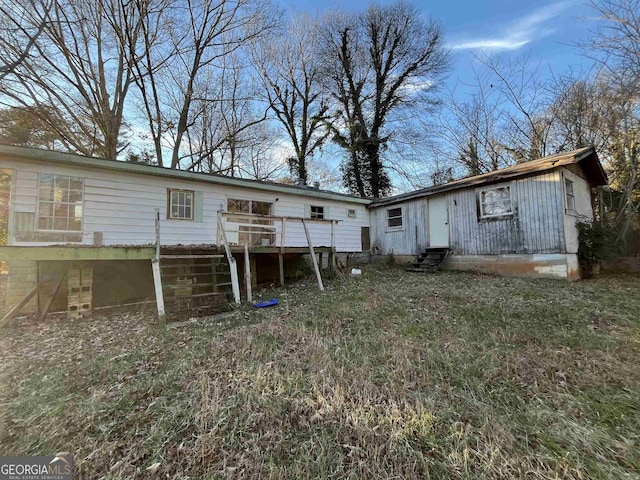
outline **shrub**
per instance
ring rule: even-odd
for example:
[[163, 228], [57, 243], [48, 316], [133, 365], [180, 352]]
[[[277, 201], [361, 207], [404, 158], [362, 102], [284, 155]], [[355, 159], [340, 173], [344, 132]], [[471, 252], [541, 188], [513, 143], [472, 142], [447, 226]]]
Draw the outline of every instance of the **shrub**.
[[595, 264], [606, 258], [612, 249], [612, 240], [611, 230], [607, 227], [594, 222], [582, 221], [575, 224], [579, 231], [578, 240], [579, 245], [578, 256], [580, 262], [586, 264]]

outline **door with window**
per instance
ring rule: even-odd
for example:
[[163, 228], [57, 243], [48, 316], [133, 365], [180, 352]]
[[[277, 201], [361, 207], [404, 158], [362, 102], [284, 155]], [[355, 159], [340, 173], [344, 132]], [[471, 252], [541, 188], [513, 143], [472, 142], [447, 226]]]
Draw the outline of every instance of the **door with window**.
[[430, 197], [428, 200], [428, 229], [429, 247], [449, 247], [449, 228], [447, 204], [445, 195], [440, 196]]

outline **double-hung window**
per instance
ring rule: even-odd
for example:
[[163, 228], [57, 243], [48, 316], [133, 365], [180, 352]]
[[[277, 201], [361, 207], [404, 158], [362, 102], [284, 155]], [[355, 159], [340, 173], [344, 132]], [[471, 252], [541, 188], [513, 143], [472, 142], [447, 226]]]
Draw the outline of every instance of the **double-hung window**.
[[187, 190], [169, 189], [168, 208], [168, 219], [185, 220], [194, 220], [194, 192]]
[[83, 207], [83, 178], [49, 174], [39, 174], [39, 179], [37, 229], [41, 231], [64, 232], [82, 232]]
[[572, 213], [575, 212], [575, 208], [576, 202], [575, 203], [574, 182], [566, 177], [564, 180], [565, 184], [565, 188], [566, 206], [567, 211]]
[[387, 209], [387, 227], [390, 229], [398, 229], [402, 228], [403, 224], [402, 209], [401, 207], [397, 208]]

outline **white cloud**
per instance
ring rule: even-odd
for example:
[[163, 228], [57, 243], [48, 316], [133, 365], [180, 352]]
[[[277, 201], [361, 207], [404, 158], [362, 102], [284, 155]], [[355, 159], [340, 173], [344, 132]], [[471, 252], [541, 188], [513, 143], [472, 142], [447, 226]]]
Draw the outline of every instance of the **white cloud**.
[[529, 14], [516, 20], [501, 31], [497, 36], [476, 38], [456, 41], [450, 44], [450, 48], [454, 50], [476, 50], [480, 49], [497, 51], [502, 50], [516, 50], [531, 42], [547, 36], [553, 33], [554, 29], [550, 27], [548, 23], [560, 15], [576, 1], [571, 0], [550, 5], [540, 8]]

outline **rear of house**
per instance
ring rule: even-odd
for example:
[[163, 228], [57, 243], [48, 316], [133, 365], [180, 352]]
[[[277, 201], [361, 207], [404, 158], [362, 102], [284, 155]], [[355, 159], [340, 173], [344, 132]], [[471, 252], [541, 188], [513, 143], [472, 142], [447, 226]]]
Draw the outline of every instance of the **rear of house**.
[[476, 270], [506, 275], [555, 277], [573, 280], [579, 278], [577, 221], [593, 219], [592, 188], [606, 184], [606, 177], [593, 148], [586, 148], [517, 165], [486, 174], [378, 201], [370, 207], [372, 244], [384, 255], [393, 255], [405, 260], [412, 259], [426, 248], [447, 247], [451, 253], [442, 267], [451, 269]]
[[[374, 252], [410, 261], [426, 249], [440, 247], [449, 252], [444, 268], [483, 271], [508, 275], [556, 277], [573, 280], [579, 277], [577, 221], [593, 219], [592, 188], [607, 184], [606, 176], [592, 147], [513, 166], [490, 173], [376, 201], [311, 188], [201, 174], [18, 147], [0, 146], [0, 186], [10, 200], [0, 202], [8, 223], [0, 239], [8, 245], [0, 248], [0, 261], [9, 278], [3, 288], [8, 306], [15, 304], [44, 277], [69, 275], [92, 295], [88, 305], [104, 305], [153, 296], [157, 278], [152, 278], [151, 261], [162, 252], [188, 258], [192, 269], [181, 260], [166, 269], [178, 284], [162, 286], [187, 295], [213, 295], [228, 282], [229, 266], [221, 271], [216, 259], [225, 255], [249, 266], [250, 284], [272, 279], [284, 283], [285, 270], [312, 247], [335, 260], [337, 253]], [[43, 309], [47, 302], [36, 297], [25, 310]], [[62, 286], [59, 309], [72, 302]], [[82, 272], [94, 272], [82, 286]], [[232, 252], [221, 249], [225, 237]]]
[[[301, 220], [305, 218], [312, 245], [326, 254], [362, 251], [361, 234], [369, 228], [368, 200], [311, 188], [178, 171], [149, 166], [18, 147], [0, 146], [0, 168], [11, 199], [7, 213], [6, 245], [0, 255], [9, 271], [6, 304], [12, 305], [28, 292], [46, 272], [61, 270], [89, 262], [95, 270], [94, 297], [100, 298], [99, 289], [111, 293], [101, 303], [125, 301], [126, 291], [134, 297], [144, 297], [153, 292], [150, 259], [154, 256], [157, 239], [163, 250], [201, 253], [222, 246], [220, 224], [236, 255], [243, 261], [240, 248], [246, 243], [251, 250], [251, 260], [255, 270], [258, 265], [261, 274], [278, 274], [278, 256], [287, 261], [308, 252], [309, 242]], [[108, 282], [108, 277], [118, 277], [118, 282]], [[275, 269], [270, 266], [275, 257]]]

